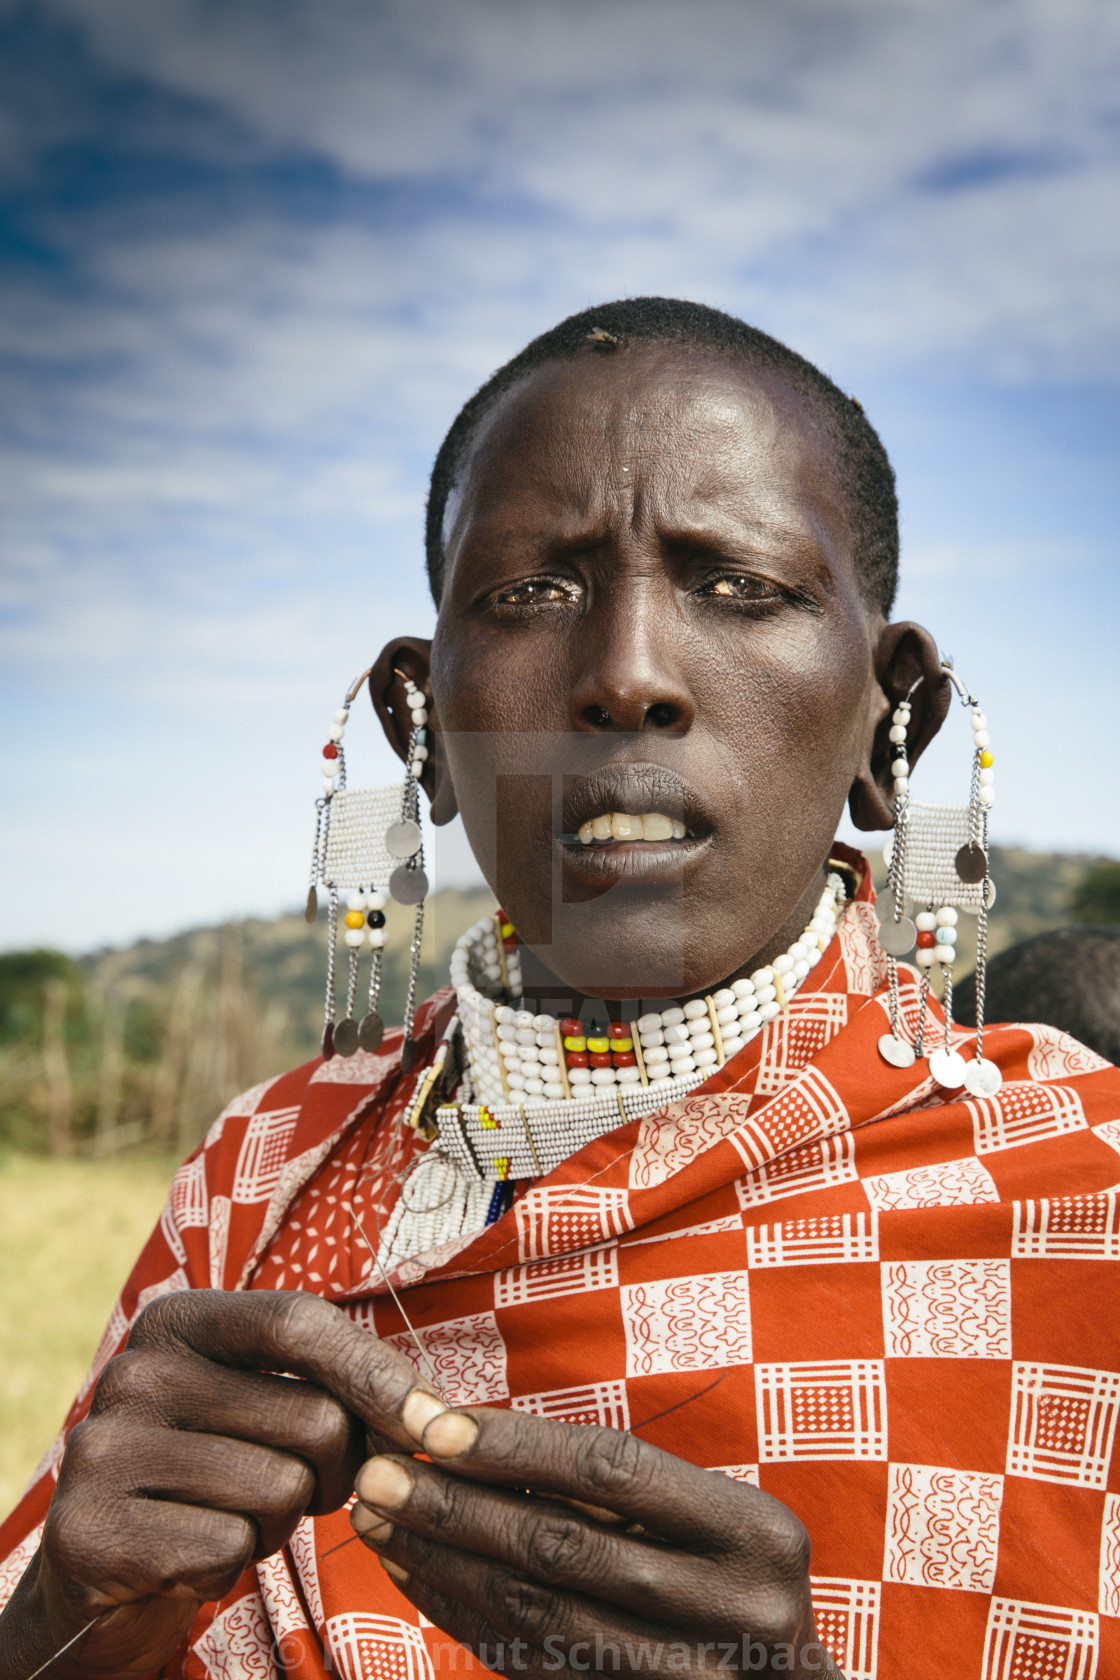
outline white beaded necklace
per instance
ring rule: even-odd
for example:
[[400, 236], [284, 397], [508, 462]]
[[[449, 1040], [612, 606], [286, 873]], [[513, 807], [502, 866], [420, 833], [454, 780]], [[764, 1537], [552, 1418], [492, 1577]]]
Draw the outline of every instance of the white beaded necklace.
[[439, 1154], [481, 1188], [546, 1175], [594, 1138], [687, 1094], [757, 1035], [795, 993], [834, 936], [847, 894], [842, 877], [833, 871], [807, 928], [787, 952], [756, 972], [709, 996], [641, 1015], [630, 1027], [622, 1066], [567, 1066], [571, 1052], [557, 1018], [512, 1005], [521, 998], [522, 976], [517, 948], [506, 950], [500, 915], [483, 918], [459, 939], [449, 967], [459, 1007], [409, 1109], [410, 1124], [428, 1125], [428, 1100], [441, 1073], [457, 1028], [461, 1029], [465, 1063], [460, 1101], [437, 1108], [434, 1119]]

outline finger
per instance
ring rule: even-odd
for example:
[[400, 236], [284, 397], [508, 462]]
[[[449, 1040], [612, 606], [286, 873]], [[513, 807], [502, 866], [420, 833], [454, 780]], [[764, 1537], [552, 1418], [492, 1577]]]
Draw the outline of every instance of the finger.
[[249, 1291], [237, 1293], [211, 1290], [191, 1290], [158, 1298], [142, 1310], [131, 1330], [128, 1347], [187, 1350], [229, 1366], [254, 1370], [290, 1372], [319, 1384], [382, 1437], [410, 1450], [418, 1444], [430, 1419], [447, 1408], [400, 1353], [353, 1323], [341, 1310], [321, 1298], [298, 1291]]
[[104, 1425], [91, 1429], [84, 1424], [73, 1432], [60, 1474], [60, 1487], [67, 1496], [102, 1501], [107, 1483], [112, 1488], [111, 1498], [138, 1504], [148, 1501], [164, 1501], [241, 1514], [255, 1526], [254, 1557], [269, 1556], [281, 1547], [304, 1512], [314, 1488], [313, 1472], [301, 1458], [252, 1443], [210, 1434], [187, 1435], [161, 1429], [132, 1428], [115, 1440]]
[[575, 1591], [669, 1623], [695, 1626], [736, 1614], [750, 1585], [738, 1558], [697, 1556], [628, 1535], [589, 1519], [561, 1502], [513, 1494], [465, 1481], [417, 1461], [382, 1456], [364, 1464], [355, 1482], [359, 1502], [353, 1510], [391, 1521], [395, 1529], [415, 1536], [418, 1544], [425, 1538], [506, 1563], [523, 1576]]
[[[695, 1632], [661, 1625], [649, 1617], [633, 1617], [605, 1605], [532, 1580], [487, 1559], [396, 1529], [388, 1543], [376, 1545], [377, 1554], [408, 1578], [391, 1577], [418, 1608], [422, 1590], [439, 1595], [445, 1611], [455, 1617], [456, 1627], [444, 1629], [461, 1638], [490, 1639], [496, 1633], [509, 1648], [516, 1639], [530, 1652], [550, 1655], [554, 1673], [560, 1656], [583, 1644], [594, 1650], [609, 1645], [617, 1650], [620, 1669], [641, 1668], [640, 1647], [647, 1645], [647, 1667], [652, 1666], [652, 1647], [694, 1644]], [[720, 1625], [711, 1621], [704, 1626], [709, 1638], [716, 1639]], [[723, 1628], [729, 1643], [740, 1636]], [[426, 1606], [423, 1613], [436, 1620]]]
[[690, 1550], [710, 1549], [722, 1554], [774, 1524], [787, 1509], [758, 1489], [699, 1468], [632, 1435], [605, 1427], [566, 1424], [520, 1411], [470, 1407], [443, 1413], [428, 1424], [421, 1444], [434, 1461], [464, 1477], [579, 1499], [590, 1506], [605, 1507]]
[[43, 1546], [53, 1574], [63, 1576], [70, 1599], [79, 1603], [90, 1618], [110, 1605], [126, 1604], [153, 1595], [200, 1602], [219, 1599], [232, 1588], [252, 1559], [257, 1542], [256, 1526], [242, 1515], [210, 1508], [139, 1499], [102, 1500], [86, 1498], [68, 1501], [64, 1511], [53, 1503], [45, 1526]]
[[256, 1442], [299, 1456], [312, 1467], [317, 1485], [306, 1507], [311, 1514], [335, 1510], [347, 1501], [364, 1452], [363, 1434], [344, 1405], [316, 1384], [250, 1371], [240, 1371], [182, 1352], [166, 1352], [156, 1349], [127, 1349], [107, 1364], [95, 1390], [90, 1415], [119, 1417], [190, 1434], [207, 1433]]

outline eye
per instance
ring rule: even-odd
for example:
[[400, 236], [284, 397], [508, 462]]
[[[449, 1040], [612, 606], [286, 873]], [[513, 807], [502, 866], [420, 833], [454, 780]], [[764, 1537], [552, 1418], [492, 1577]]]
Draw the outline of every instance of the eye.
[[699, 593], [710, 597], [749, 601], [769, 601], [779, 599], [781, 592], [768, 580], [749, 574], [725, 574], [706, 585]]
[[496, 594], [493, 599], [495, 605], [521, 607], [552, 603], [568, 600], [568, 592], [560, 585], [554, 581], [543, 579], [527, 579], [512, 585]]

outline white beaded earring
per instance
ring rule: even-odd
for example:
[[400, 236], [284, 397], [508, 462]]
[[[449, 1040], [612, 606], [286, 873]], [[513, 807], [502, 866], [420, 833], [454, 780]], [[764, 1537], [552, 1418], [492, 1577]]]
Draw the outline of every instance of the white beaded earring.
[[[404, 785], [349, 790], [343, 741], [353, 699], [371, 673], [367, 670], [349, 686], [322, 752], [323, 791], [316, 803], [316, 826], [306, 910], [308, 924], [316, 920], [320, 884], [328, 894], [328, 947], [322, 1052], [324, 1059], [378, 1049], [385, 1029], [378, 1010], [386, 936], [386, 891], [399, 903], [415, 907], [404, 1023], [403, 1071], [408, 1071], [416, 1058], [412, 1032], [428, 879], [424, 867], [418, 780], [428, 755], [426, 697], [405, 674], [395, 672], [405, 686], [410, 722]], [[336, 1022], [335, 978], [340, 894], [347, 894], [341, 937], [349, 953], [345, 1016]], [[368, 945], [372, 955], [367, 1008], [360, 1022], [354, 1018], [361, 954]]]
[[[973, 745], [969, 797], [967, 806], [922, 805], [910, 799], [907, 743], [911, 714], [911, 698], [924, 679], [920, 677], [893, 712], [889, 734], [896, 806], [895, 833], [883, 852], [888, 864], [887, 886], [877, 901], [880, 943], [888, 958], [890, 1033], [879, 1039], [879, 1053], [892, 1066], [904, 1069], [928, 1054], [930, 1075], [945, 1089], [965, 1088], [973, 1098], [992, 1096], [1003, 1081], [999, 1068], [983, 1056], [988, 913], [995, 900], [995, 887], [989, 872], [988, 821], [994, 798], [994, 770], [986, 719], [978, 703], [956, 675], [951, 660], [943, 659], [941, 670], [971, 714]], [[955, 960], [960, 909], [977, 915], [976, 1002], [976, 1056], [968, 1061], [952, 1046], [953, 965]], [[897, 961], [917, 945], [915, 960], [922, 973], [916, 1033], [912, 1040], [902, 1034]], [[943, 981], [944, 1028], [940, 1044], [930, 1052], [926, 1044], [930, 976], [934, 966], [940, 967]]]

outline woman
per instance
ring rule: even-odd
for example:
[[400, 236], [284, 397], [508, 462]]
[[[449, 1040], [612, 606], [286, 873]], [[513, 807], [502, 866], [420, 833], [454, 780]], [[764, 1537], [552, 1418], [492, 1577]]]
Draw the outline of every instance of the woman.
[[[435, 640], [396, 639], [374, 666], [370, 692], [402, 757], [421, 713], [432, 735], [423, 777], [437, 824], [458, 811], [521, 945], [464, 950], [455, 980], [418, 1012], [403, 1072], [399, 1034], [372, 1053], [314, 1063], [236, 1101], [174, 1184], [168, 1210], [129, 1282], [65, 1437], [5, 1529], [10, 1601], [0, 1621], [0, 1676], [26, 1676], [75, 1636], [52, 1675], [427, 1675], [448, 1667], [655, 1673], [700, 1669], [939, 1677], [1120, 1673], [1120, 1509], [1111, 1457], [1120, 1392], [1115, 1273], [1120, 1084], [1109, 1065], [1047, 1028], [990, 1028], [984, 1044], [1004, 1089], [978, 1101], [882, 1058], [887, 983], [865, 863], [831, 844], [845, 800], [863, 829], [892, 825], [899, 727], [911, 767], [946, 715], [948, 690], [930, 634], [889, 620], [898, 551], [891, 469], [860, 409], [799, 357], [716, 311], [651, 298], [577, 315], [531, 346], [466, 406], [437, 461], [429, 512], [429, 566], [439, 611]], [[518, 1031], [541, 1066], [541, 1102], [507, 1101], [482, 1146], [486, 1090], [526, 1091]], [[530, 1002], [531, 1026], [491, 1013], [482, 988], [504, 979]], [[462, 1031], [431, 1095], [426, 1073], [458, 1008]], [[901, 1019], [914, 1025], [918, 977], [902, 971]]]

